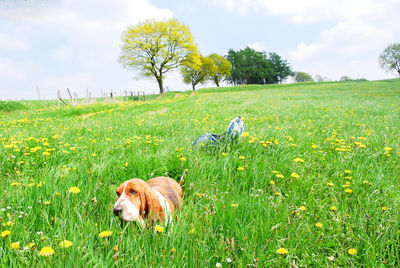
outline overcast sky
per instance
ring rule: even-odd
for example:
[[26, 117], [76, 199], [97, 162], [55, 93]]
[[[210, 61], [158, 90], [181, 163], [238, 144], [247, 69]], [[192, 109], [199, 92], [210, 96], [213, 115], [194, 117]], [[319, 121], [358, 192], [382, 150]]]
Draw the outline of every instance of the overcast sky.
[[[218, 53], [225, 56], [230, 48], [237, 50], [249, 46], [255, 49], [278, 53], [290, 63], [295, 71], [304, 71], [314, 76], [318, 74], [333, 79], [338, 79], [345, 74], [353, 78], [365, 78], [372, 80], [396, 77], [396, 73], [386, 73], [379, 68], [377, 59], [380, 53], [389, 43], [400, 43], [400, 0], [210, 0], [189, 1], [181, 0], [54, 0], [33, 0], [29, 1], [15, 0], [0, 0], [0, 99], [37, 99], [36, 86], [40, 89], [43, 98], [56, 98], [58, 88], [66, 98], [66, 87], [82, 96], [87, 88], [95, 95], [100, 95], [101, 91], [144, 90], [149, 92], [158, 91], [158, 86], [155, 80], [137, 79], [137, 75], [121, 67], [117, 60], [120, 53], [120, 37], [123, 30], [129, 25], [133, 25], [148, 18], [176, 18], [189, 27], [202, 54]], [[172, 90], [190, 90], [191, 86], [183, 84], [181, 76], [177, 72], [167, 76], [165, 86]]]

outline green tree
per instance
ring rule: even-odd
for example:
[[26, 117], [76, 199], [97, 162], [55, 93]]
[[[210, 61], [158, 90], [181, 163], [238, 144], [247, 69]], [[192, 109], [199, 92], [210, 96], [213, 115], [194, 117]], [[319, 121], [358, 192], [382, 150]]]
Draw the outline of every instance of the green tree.
[[310, 82], [314, 81], [311, 75], [307, 73], [303, 72], [295, 72], [295, 74], [294, 78], [296, 82]]
[[229, 81], [233, 84], [263, 84], [280, 83], [289, 76], [293, 75], [290, 65], [277, 54], [275, 53], [269, 53], [269, 58], [265, 52], [260, 52], [248, 47], [247, 48], [237, 51], [229, 49], [227, 58], [232, 64], [232, 69]]
[[197, 47], [193, 42], [193, 38], [187, 26], [173, 19], [163, 21], [149, 20], [127, 28], [122, 35], [122, 47], [121, 54], [118, 61], [126, 68], [136, 70], [145, 77], [154, 77], [159, 85], [160, 94], [164, 93], [163, 82], [166, 73], [171, 70], [180, 66], [191, 59], [197, 52]]
[[282, 59], [278, 54], [274, 53], [269, 53], [269, 57], [268, 59], [270, 63], [271, 69], [272, 67], [272, 72], [270, 75], [270, 83], [280, 83], [284, 81], [287, 77], [295, 75], [294, 74], [294, 73], [291, 68], [291, 67], [287, 62], [287, 61]]
[[265, 52], [260, 52], [248, 47], [247, 48], [237, 51], [230, 49], [228, 52], [227, 58], [232, 64], [232, 70], [229, 79], [230, 82], [235, 85], [246, 84], [264, 84], [268, 82], [264, 80], [272, 70], [269, 62], [267, 59]]
[[379, 57], [379, 61], [381, 68], [385, 69], [387, 71], [393, 71], [393, 70], [397, 71], [400, 76], [400, 43], [396, 43], [398, 44], [392, 44], [386, 47]]
[[325, 78], [320, 75], [316, 75], [316, 79], [315, 80], [319, 82], [321, 82], [325, 81]]
[[232, 65], [231, 62], [224, 57], [219, 55], [215, 53], [211, 54], [206, 58], [209, 58], [213, 63], [215, 67], [213, 73], [210, 73], [209, 79], [211, 80], [219, 87], [220, 82], [227, 79], [228, 78], [230, 74], [232, 69]]
[[345, 76], [340, 77], [340, 81], [346, 82], [347, 81], [352, 81], [352, 78], [348, 76], [344, 75]]
[[191, 60], [184, 63], [181, 67], [181, 72], [183, 76], [184, 82], [192, 85], [192, 90], [195, 91], [195, 86], [199, 83], [205, 83], [208, 77], [214, 76], [216, 71], [216, 67], [212, 59], [208, 57], [204, 57], [197, 53]]

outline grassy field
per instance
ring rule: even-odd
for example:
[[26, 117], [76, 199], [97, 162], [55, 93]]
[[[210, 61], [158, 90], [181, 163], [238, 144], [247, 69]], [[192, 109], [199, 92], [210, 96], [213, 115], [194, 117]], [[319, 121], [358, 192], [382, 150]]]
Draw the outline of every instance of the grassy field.
[[[197, 92], [171, 93], [152, 101], [124, 103], [98, 103], [93, 105], [57, 108], [55, 102], [28, 102], [6, 105], [0, 112], [0, 233], [0, 266], [42, 266], [55, 267], [69, 265], [76, 267], [96, 266], [169, 267], [221, 267], [312, 266], [400, 266], [400, 187], [400, 79], [370, 82], [317, 83], [265, 86], [242, 86], [233, 88], [205, 89]], [[178, 180], [186, 168], [188, 172], [184, 185], [184, 203], [173, 229], [157, 234], [153, 228], [140, 231], [131, 227], [121, 229], [118, 219], [112, 214], [116, 188], [122, 181], [133, 178], [148, 179], [155, 176], [166, 175]], [[239, 115], [244, 118], [247, 134], [237, 142], [216, 147], [191, 147], [195, 138], [206, 132], [224, 133], [231, 119]], [[113, 232], [109, 237], [99, 237], [102, 231]]]

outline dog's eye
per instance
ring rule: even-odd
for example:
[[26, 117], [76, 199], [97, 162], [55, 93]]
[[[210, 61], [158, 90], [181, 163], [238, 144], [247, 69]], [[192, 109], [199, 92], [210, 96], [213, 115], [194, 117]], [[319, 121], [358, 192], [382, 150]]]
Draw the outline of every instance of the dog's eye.
[[119, 196], [120, 196], [120, 193], [118, 192], [115, 193]]
[[132, 190], [131, 189], [130, 194], [134, 195], [138, 193], [134, 190]]

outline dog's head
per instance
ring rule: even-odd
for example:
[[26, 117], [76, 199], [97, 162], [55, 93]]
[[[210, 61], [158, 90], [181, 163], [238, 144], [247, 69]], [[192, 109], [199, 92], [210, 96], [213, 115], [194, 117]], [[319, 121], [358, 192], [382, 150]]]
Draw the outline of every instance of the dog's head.
[[158, 220], [162, 221], [164, 216], [162, 208], [160, 203], [157, 197], [154, 193], [144, 181], [140, 179], [132, 179], [122, 183], [118, 188], [116, 192], [118, 196], [115, 204], [113, 210], [115, 215], [119, 216], [122, 221], [135, 221], [145, 228], [145, 219], [150, 217], [151, 219]]

